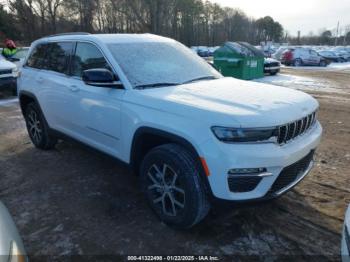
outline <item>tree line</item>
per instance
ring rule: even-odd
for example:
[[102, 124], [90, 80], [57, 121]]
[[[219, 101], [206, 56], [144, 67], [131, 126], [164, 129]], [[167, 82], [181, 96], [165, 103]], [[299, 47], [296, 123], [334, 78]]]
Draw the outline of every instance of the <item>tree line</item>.
[[342, 34], [337, 34], [337, 32], [333, 32], [330, 30], [322, 30], [318, 35], [314, 35], [312, 32], [305, 36], [301, 36], [300, 38], [296, 37], [292, 37], [288, 38], [288, 42], [291, 44], [296, 45], [304, 44], [305, 45], [325, 45], [329, 46], [344, 45], [350, 45], [350, 25], [346, 25], [343, 30]]
[[143, 33], [147, 32], [174, 38], [189, 46], [194, 45], [201, 45], [212, 46], [219, 45], [226, 41], [246, 41], [257, 45], [262, 41], [281, 41], [283, 37], [283, 29], [282, 25], [268, 16], [257, 19], [249, 17], [239, 9], [224, 7], [209, 1], [195, 0], [6, 0], [6, 2], [0, 5], [0, 38], [10, 38], [28, 44], [32, 41], [43, 36], [52, 34], [76, 31], [99, 33]]

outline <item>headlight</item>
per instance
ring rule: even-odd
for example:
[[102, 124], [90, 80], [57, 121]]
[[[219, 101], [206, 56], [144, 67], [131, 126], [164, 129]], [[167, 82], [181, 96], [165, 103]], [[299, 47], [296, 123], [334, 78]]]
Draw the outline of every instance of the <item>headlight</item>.
[[216, 127], [215, 127], [212, 127], [212, 130], [215, 136], [221, 141], [229, 143], [232, 142], [269, 142], [274, 143], [277, 141], [278, 131], [276, 128], [271, 128], [267, 129], [261, 128], [262, 129], [257, 128], [257, 129], [253, 128], [249, 129], [239, 128]]
[[19, 76], [19, 71], [18, 67], [16, 67], [12, 69], [12, 75], [15, 77]]
[[8, 261], [13, 262], [27, 262], [28, 260], [26, 255], [24, 251], [25, 250], [21, 250], [16, 243], [17, 242], [12, 241], [11, 243], [10, 252], [10, 257]]

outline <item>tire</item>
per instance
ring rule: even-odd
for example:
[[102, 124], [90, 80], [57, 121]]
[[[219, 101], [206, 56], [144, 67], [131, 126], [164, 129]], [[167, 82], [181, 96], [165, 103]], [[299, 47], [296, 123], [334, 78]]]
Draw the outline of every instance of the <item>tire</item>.
[[274, 76], [279, 72], [277, 71], [273, 71], [275, 72], [270, 72], [271, 77], [272, 76]]
[[326, 67], [327, 66], [327, 62], [325, 60], [321, 60], [319, 65], [322, 67]]
[[27, 130], [30, 138], [35, 147], [44, 150], [48, 150], [54, 148], [57, 142], [57, 138], [54, 137], [49, 134], [49, 129], [46, 121], [37, 104], [33, 102], [27, 105], [25, 112], [25, 118]]
[[296, 60], [295, 58], [294, 65], [296, 67], [298, 67], [303, 65], [303, 63], [301, 59], [297, 58]]
[[206, 186], [202, 179], [203, 174], [193, 154], [177, 144], [166, 144], [152, 149], [145, 157], [141, 165], [140, 172], [140, 177], [141, 187], [152, 209], [163, 222], [170, 226], [181, 229], [189, 228], [200, 222], [207, 214], [210, 208]]

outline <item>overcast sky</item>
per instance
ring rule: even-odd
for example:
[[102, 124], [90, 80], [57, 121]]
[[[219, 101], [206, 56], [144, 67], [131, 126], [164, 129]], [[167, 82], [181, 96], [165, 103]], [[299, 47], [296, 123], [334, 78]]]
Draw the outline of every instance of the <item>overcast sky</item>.
[[307, 35], [312, 30], [314, 34], [318, 34], [320, 29], [326, 28], [329, 29], [336, 29], [338, 20], [340, 23], [340, 27], [343, 28], [347, 25], [350, 25], [350, 0], [209, 0], [218, 3], [224, 6], [239, 8], [245, 12], [249, 16], [257, 18], [269, 15], [282, 24], [285, 30], [289, 31], [290, 34], [297, 35], [297, 31], [300, 30], [302, 35]]

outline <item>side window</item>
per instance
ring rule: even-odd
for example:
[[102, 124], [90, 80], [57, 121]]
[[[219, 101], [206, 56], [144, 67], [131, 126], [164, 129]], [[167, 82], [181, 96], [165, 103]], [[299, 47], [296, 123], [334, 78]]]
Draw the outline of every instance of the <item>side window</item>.
[[73, 43], [67, 42], [63, 42], [59, 43], [54, 42], [56, 43], [51, 43], [49, 44], [48, 65], [47, 69], [50, 70], [61, 73], [68, 74], [69, 72], [69, 62], [70, 56], [72, 51]]
[[27, 61], [26, 66], [39, 69], [45, 69], [47, 66], [47, 54], [48, 44], [38, 44], [32, 52], [30, 56]]
[[77, 43], [75, 54], [73, 57], [72, 62], [72, 75], [75, 76], [81, 77], [83, 72], [84, 71], [90, 69], [103, 68], [111, 70], [107, 62], [102, 54], [98, 48], [92, 44], [88, 43]]

